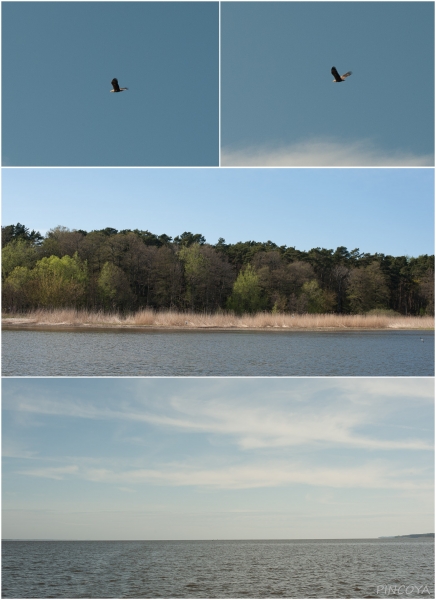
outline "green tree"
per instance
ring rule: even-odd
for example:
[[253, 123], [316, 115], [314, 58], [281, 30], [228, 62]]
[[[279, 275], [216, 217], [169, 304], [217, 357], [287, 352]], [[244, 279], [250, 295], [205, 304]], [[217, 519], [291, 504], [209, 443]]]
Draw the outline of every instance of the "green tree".
[[114, 310], [119, 309], [127, 309], [132, 303], [134, 297], [130, 289], [128, 280], [126, 275], [121, 268], [107, 261], [101, 271], [98, 281], [98, 289], [105, 308]]
[[206, 241], [205, 237], [201, 234], [194, 234], [190, 232], [183, 232], [180, 236], [176, 236], [173, 242], [181, 246], [190, 246], [194, 244], [198, 244], [203, 245]]
[[38, 252], [36, 248], [27, 241], [19, 238], [11, 242], [2, 249], [2, 276], [3, 282], [16, 267], [26, 267], [30, 269], [35, 265], [38, 259]]
[[82, 305], [85, 299], [86, 289], [86, 285], [88, 277], [86, 263], [82, 262], [76, 253], [73, 257], [65, 256], [61, 258], [55, 256], [45, 257], [38, 261], [32, 272], [32, 282], [35, 292], [35, 301], [38, 306], [49, 308], [58, 308], [62, 307], [77, 308]]
[[419, 308], [419, 314], [423, 314], [434, 315], [434, 270], [430, 269], [419, 279], [419, 294], [422, 299], [422, 304]]
[[374, 309], [389, 308], [389, 299], [390, 295], [386, 277], [382, 271], [379, 262], [373, 262], [366, 267], [351, 270], [347, 294], [352, 312], [357, 313], [364, 313]]
[[34, 245], [39, 245], [43, 239], [43, 237], [39, 232], [34, 230], [31, 231], [26, 227], [18, 222], [17, 225], [10, 225], [2, 227], [2, 248], [11, 242], [11, 241], [22, 240], [29, 242]]
[[151, 292], [152, 304], [157, 308], [180, 308], [183, 304], [183, 266], [173, 248], [163, 246], [157, 250], [153, 259], [151, 270]]
[[195, 305], [198, 292], [197, 288], [207, 276], [208, 268], [208, 260], [201, 252], [199, 243], [193, 243], [195, 244], [182, 246], [179, 252], [179, 258], [182, 262], [184, 266], [184, 271], [186, 283], [186, 300], [191, 309], [193, 309]]
[[31, 295], [32, 273], [27, 267], [21, 266], [17, 266], [9, 275], [4, 282], [2, 292], [2, 309], [6, 312], [16, 312], [21, 311], [31, 306]]
[[321, 289], [317, 281], [316, 280], [312, 280], [304, 283], [302, 287], [302, 293], [300, 298], [301, 306], [305, 308], [305, 312], [313, 314], [320, 313], [324, 313], [332, 311], [335, 303], [334, 294], [325, 290]]
[[228, 308], [238, 313], [253, 313], [263, 309], [264, 303], [261, 294], [261, 287], [259, 282], [259, 278], [253, 267], [249, 264], [239, 273], [237, 278], [233, 285], [232, 293], [227, 303]]
[[63, 226], [58, 226], [48, 231], [41, 247], [41, 255], [47, 257], [54, 256], [63, 257], [64, 255], [68, 255], [72, 257], [75, 253], [80, 251], [81, 244], [85, 236], [84, 231], [70, 230]]

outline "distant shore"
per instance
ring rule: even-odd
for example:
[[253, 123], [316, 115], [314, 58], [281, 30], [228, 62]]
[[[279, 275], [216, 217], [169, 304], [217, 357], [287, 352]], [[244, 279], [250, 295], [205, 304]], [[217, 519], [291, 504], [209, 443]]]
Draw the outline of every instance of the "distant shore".
[[238, 330], [324, 330], [328, 331], [361, 330], [434, 330], [434, 317], [397, 316], [372, 314], [364, 315], [313, 314], [295, 315], [280, 313], [264, 313], [237, 315], [230, 313], [217, 313], [205, 314], [164, 311], [142, 310], [129, 315], [121, 315], [117, 313], [94, 312], [85, 310], [61, 309], [57, 310], [38, 310], [23, 314], [6, 314], [2, 316], [2, 328], [7, 329], [58, 328], [71, 329], [114, 329], [119, 328], [157, 330], [213, 330], [217, 331]]
[[387, 539], [408, 538], [433, 538], [435, 537], [435, 533], [427, 533], [423, 534], [410, 534], [406, 535], [388, 536], [382, 536], [377, 539]]

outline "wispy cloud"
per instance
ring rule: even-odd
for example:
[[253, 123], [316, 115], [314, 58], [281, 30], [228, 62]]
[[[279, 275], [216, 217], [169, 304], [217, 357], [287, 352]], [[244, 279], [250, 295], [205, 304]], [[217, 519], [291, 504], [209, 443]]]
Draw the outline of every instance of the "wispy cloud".
[[[397, 489], [400, 498], [430, 493], [433, 488], [432, 460], [434, 391], [432, 379], [372, 379], [309, 379], [231, 379], [115, 380], [110, 382], [58, 381], [50, 386], [22, 381], [4, 384], [3, 415], [11, 445], [4, 440], [9, 458], [5, 463], [7, 481], [19, 479], [31, 487], [39, 480], [56, 481], [55, 487], [97, 491], [104, 496], [111, 488], [115, 505], [121, 496], [136, 502], [153, 486], [153, 494], [176, 497], [178, 493], [209, 495], [224, 490], [256, 490], [279, 489], [302, 495], [306, 485], [319, 492], [381, 490], [381, 498]], [[65, 438], [59, 434], [46, 441], [44, 430], [65, 432]]]
[[78, 465], [32, 469], [18, 472], [23, 475], [60, 480], [72, 475], [80, 479], [101, 483], [114, 484], [124, 491], [134, 491], [128, 485], [148, 484], [166, 486], [191, 486], [218, 489], [241, 489], [279, 487], [294, 484], [302, 484], [319, 487], [346, 488], [380, 488], [410, 490], [432, 489], [432, 482], [422, 480], [423, 469], [393, 469], [391, 464], [375, 461], [350, 468], [338, 467], [310, 467], [303, 464], [281, 461], [263, 463], [236, 465], [217, 468], [204, 468], [188, 463], [165, 464], [151, 469], [125, 469], [117, 470], [110, 467], [92, 468], [84, 466], [80, 469]]
[[410, 166], [434, 166], [434, 155], [418, 155], [411, 152], [398, 150], [390, 152], [377, 147], [375, 143], [370, 140], [363, 140], [352, 142], [338, 141], [330, 139], [312, 139], [288, 145], [278, 145], [268, 144], [235, 148], [223, 148], [221, 154], [221, 166], [305, 166], [309, 167], [336, 166]]
[[431, 450], [433, 446], [429, 439], [423, 439], [421, 430], [415, 431], [415, 438], [403, 433], [399, 436], [377, 435], [377, 427], [397, 411], [400, 402], [410, 403], [410, 395], [415, 403], [423, 402], [429, 406], [433, 404], [433, 389], [431, 380], [378, 380], [365, 379], [356, 384], [356, 380], [345, 380], [286, 387], [253, 381], [243, 386], [231, 382], [221, 382], [210, 386], [201, 381], [189, 381], [180, 386], [177, 393], [170, 387], [166, 397], [152, 398], [149, 384], [141, 381], [131, 387], [128, 396], [99, 399], [63, 398], [61, 403], [57, 398], [18, 395], [4, 401], [4, 408], [15, 411], [88, 419], [112, 420], [123, 422], [143, 423], [154, 427], [188, 433], [194, 432], [227, 437], [244, 450], [315, 445], [334, 447], [344, 446], [372, 450]]
[[[340, 380], [338, 387], [342, 392], [343, 396], [350, 398], [354, 402], [374, 405], [376, 404], [383, 403], [385, 399], [394, 399], [413, 398], [417, 401], [421, 400], [428, 401], [433, 401], [434, 397], [434, 386], [431, 378], [422, 378], [418, 379], [406, 378], [345, 378]], [[335, 386], [335, 381], [330, 384]]]
[[244, 449], [273, 447], [296, 446], [311, 444], [327, 444], [331, 446], [344, 446], [372, 449], [406, 449], [415, 450], [432, 449], [432, 445], [424, 441], [405, 439], [396, 440], [374, 439], [356, 433], [355, 429], [368, 421], [368, 415], [352, 406], [347, 408], [342, 404], [336, 406], [329, 404], [327, 410], [318, 405], [302, 407], [290, 402], [288, 406], [255, 406], [251, 403], [235, 406], [231, 401], [202, 403], [194, 401], [188, 401], [184, 398], [173, 398], [171, 405], [181, 416], [169, 418], [163, 417], [158, 418], [161, 424], [188, 431], [203, 431], [208, 433], [230, 435], [236, 438], [238, 445]]
[[37, 452], [27, 449], [24, 444], [19, 443], [15, 440], [5, 439], [5, 435], [3, 433], [2, 448], [2, 458], [8, 458], [25, 459], [27, 460], [32, 459], [36, 459], [38, 456]]
[[24, 475], [29, 475], [34, 477], [38, 477], [51, 479], [60, 480], [64, 479], [66, 475], [75, 475], [79, 473], [79, 467], [76, 465], [68, 465], [70, 466], [56, 467], [49, 467], [26, 470], [22, 471], [18, 471], [19, 474]]

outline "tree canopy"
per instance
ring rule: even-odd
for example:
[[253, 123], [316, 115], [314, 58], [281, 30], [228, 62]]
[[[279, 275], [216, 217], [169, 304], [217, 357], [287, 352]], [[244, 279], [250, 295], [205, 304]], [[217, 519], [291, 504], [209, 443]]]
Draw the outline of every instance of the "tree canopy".
[[85, 307], [91, 309], [130, 311], [144, 308], [204, 311], [231, 310], [241, 313], [261, 310], [300, 313], [364, 313], [374, 310], [385, 310], [414, 315], [434, 314], [434, 256], [425, 255], [414, 257], [363, 253], [357, 248], [350, 250], [342, 246], [335, 249], [313, 248], [307, 251], [301, 251], [292, 246], [279, 246], [270, 240], [261, 243], [253, 240], [228, 244], [221, 237], [215, 245], [209, 244], [201, 233], [184, 232], [175, 237], [137, 229], [120, 231], [111, 227], [94, 231], [73, 230], [60, 226], [53, 228], [45, 236], [19, 223], [2, 228], [3, 261], [2, 266], [3, 294], [3, 309], [9, 311], [45, 307]]

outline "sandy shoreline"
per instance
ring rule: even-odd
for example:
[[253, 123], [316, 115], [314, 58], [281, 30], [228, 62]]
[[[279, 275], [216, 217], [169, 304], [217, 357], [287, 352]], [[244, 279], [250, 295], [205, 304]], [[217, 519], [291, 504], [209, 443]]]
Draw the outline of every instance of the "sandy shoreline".
[[307, 326], [269, 325], [261, 327], [252, 327], [245, 325], [220, 326], [187, 324], [183, 326], [171, 325], [141, 325], [125, 323], [81, 323], [77, 324], [67, 323], [52, 323], [36, 322], [30, 318], [2, 318], [2, 330], [71, 330], [78, 331], [121, 330], [132, 330], [146, 332], [178, 331], [219, 332], [255, 331], [262, 332], [317, 331], [335, 332], [354, 331], [434, 331], [434, 328], [414, 327], [356, 327], [343, 325], [339, 326]]

